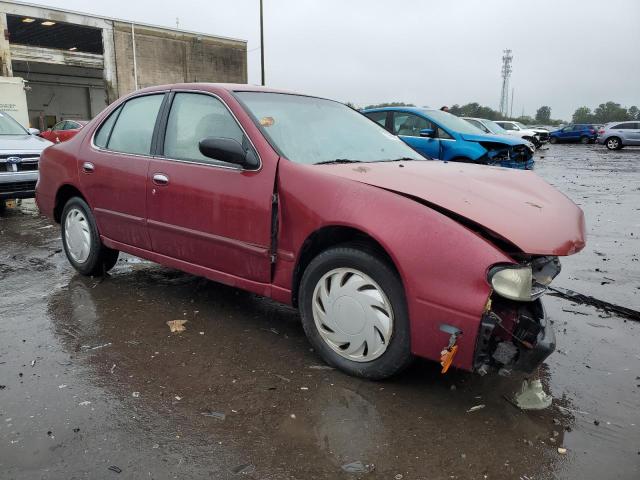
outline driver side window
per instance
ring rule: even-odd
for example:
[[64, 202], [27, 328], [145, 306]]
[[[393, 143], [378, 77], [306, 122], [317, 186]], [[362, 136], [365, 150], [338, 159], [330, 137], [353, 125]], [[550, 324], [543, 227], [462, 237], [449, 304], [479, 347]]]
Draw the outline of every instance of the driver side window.
[[230, 113], [221, 101], [211, 95], [192, 93], [176, 93], [172, 103], [171, 109], [168, 119], [164, 144], [164, 156], [168, 158], [217, 164], [220, 162], [200, 154], [199, 142], [208, 137], [219, 137], [232, 139], [243, 145], [244, 133]]

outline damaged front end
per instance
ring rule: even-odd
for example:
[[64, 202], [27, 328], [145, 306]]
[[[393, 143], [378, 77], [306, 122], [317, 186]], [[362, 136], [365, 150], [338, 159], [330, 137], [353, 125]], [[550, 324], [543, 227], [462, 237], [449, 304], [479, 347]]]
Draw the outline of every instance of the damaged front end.
[[483, 314], [477, 339], [474, 357], [474, 371], [482, 375], [495, 370], [505, 374], [515, 370], [531, 373], [555, 350], [556, 341], [551, 323], [546, 316], [540, 297], [544, 294], [552, 280], [560, 271], [560, 262], [554, 255], [524, 259], [519, 264], [497, 265], [489, 270], [489, 281], [492, 286], [492, 291]]
[[481, 160], [485, 163], [489, 165], [499, 166], [509, 168], [531, 170], [534, 166], [533, 154], [536, 148], [531, 144], [523, 144], [511, 146], [493, 142], [479, 142], [487, 151]]

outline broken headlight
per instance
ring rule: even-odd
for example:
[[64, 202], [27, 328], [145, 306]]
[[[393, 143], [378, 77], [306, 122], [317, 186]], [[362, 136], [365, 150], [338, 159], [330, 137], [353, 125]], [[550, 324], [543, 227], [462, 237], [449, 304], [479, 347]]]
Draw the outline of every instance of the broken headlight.
[[490, 282], [495, 292], [501, 296], [511, 300], [522, 301], [532, 301], [532, 289], [533, 281], [532, 270], [530, 266], [499, 266], [493, 268], [489, 273]]
[[528, 264], [522, 265], [502, 265], [494, 266], [489, 272], [489, 280], [495, 292], [499, 295], [510, 300], [521, 301], [532, 301], [539, 297], [546, 291], [547, 287], [553, 279], [560, 271], [560, 263], [557, 257], [551, 256], [534, 258]]

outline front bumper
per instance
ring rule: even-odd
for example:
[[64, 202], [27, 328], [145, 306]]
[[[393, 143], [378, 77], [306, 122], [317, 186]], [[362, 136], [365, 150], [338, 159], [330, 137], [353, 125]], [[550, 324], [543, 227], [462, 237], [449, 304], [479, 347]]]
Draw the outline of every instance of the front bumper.
[[38, 171], [29, 171], [27, 172], [14, 172], [0, 173], [0, 199], [29, 198], [33, 198], [35, 195], [35, 189], [38, 177]]
[[512, 302], [493, 297], [493, 305], [483, 315], [477, 339], [474, 357], [474, 370], [481, 374], [499, 370], [514, 370], [531, 373], [537, 369], [542, 363], [556, 349], [556, 340], [553, 328], [540, 299], [525, 303]]
[[555, 332], [542, 303], [539, 299], [536, 303], [539, 310], [539, 321], [542, 328], [537, 336], [537, 341], [535, 345], [532, 349], [521, 349], [519, 357], [514, 366], [515, 370], [531, 373], [541, 365], [545, 359], [555, 351], [556, 345], [556, 341]]

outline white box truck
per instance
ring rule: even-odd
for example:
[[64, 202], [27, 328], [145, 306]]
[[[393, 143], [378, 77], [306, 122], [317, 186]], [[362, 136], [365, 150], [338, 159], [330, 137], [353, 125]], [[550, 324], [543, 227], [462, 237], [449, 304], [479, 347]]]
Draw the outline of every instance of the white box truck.
[[10, 115], [24, 127], [28, 129], [31, 125], [29, 123], [28, 111], [25, 87], [26, 82], [21, 77], [6, 77], [0, 76], [0, 111], [4, 111]]

